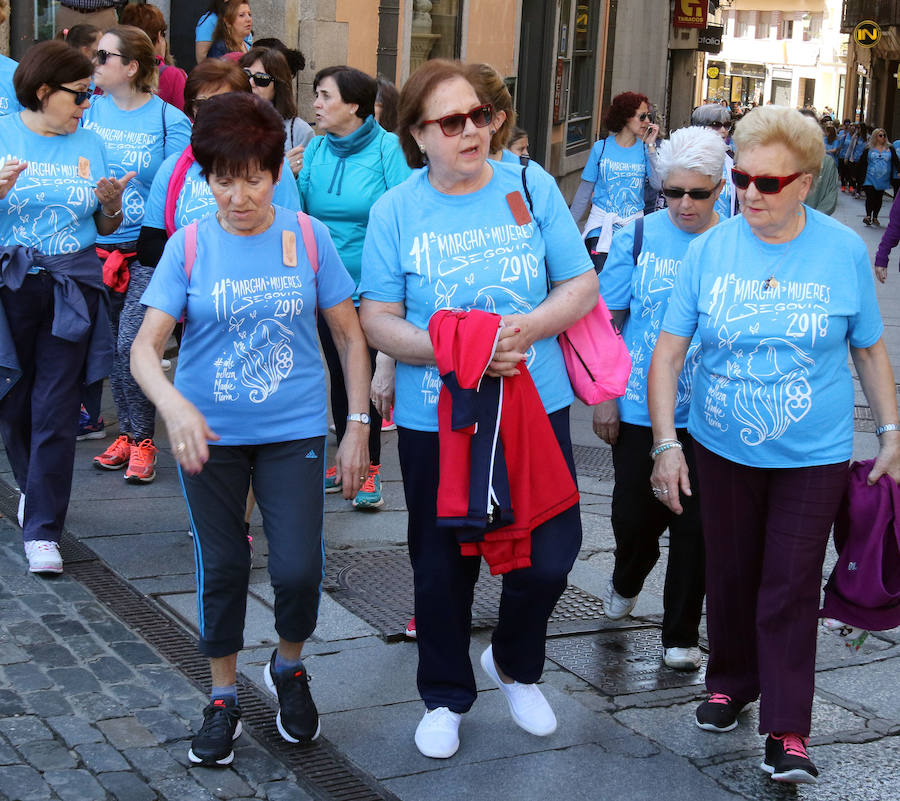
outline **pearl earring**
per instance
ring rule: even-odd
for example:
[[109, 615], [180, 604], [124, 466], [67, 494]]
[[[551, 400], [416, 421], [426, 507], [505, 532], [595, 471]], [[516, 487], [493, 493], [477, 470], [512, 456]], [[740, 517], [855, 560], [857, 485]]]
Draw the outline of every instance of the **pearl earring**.
[[420, 152], [423, 156], [425, 153], [425, 148], [424, 146], [420, 144], [419, 147]]

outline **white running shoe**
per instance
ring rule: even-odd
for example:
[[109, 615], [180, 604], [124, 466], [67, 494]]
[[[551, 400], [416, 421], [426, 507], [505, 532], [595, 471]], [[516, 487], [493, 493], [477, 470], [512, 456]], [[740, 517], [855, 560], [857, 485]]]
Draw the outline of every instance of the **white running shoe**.
[[669, 667], [677, 670], [688, 671], [698, 670], [701, 666], [702, 662], [701, 650], [697, 647], [671, 647], [669, 648], [663, 648], [663, 661]]
[[59, 550], [58, 543], [51, 541], [36, 540], [24, 542], [25, 552], [29, 562], [29, 570], [33, 573], [49, 573], [58, 574], [63, 572], [63, 562]]
[[490, 678], [495, 682], [506, 698], [514, 722], [526, 731], [537, 736], [546, 736], [551, 734], [557, 729], [557, 720], [551, 707], [536, 684], [525, 684], [514, 681], [510, 684], [504, 683], [500, 678], [493, 658], [492, 645], [481, 654], [481, 665]]
[[458, 731], [461, 718], [460, 714], [452, 712], [446, 707], [439, 707], [433, 710], [426, 710], [425, 714], [418, 725], [415, 734], [415, 742], [418, 749], [424, 756], [432, 758], [445, 759], [453, 756], [459, 748], [459, 740]]
[[606, 592], [603, 598], [603, 603], [605, 615], [611, 620], [619, 620], [630, 615], [634, 608], [638, 599], [638, 595], [632, 598], [626, 598], [620, 595], [615, 591], [611, 578], [608, 583]]

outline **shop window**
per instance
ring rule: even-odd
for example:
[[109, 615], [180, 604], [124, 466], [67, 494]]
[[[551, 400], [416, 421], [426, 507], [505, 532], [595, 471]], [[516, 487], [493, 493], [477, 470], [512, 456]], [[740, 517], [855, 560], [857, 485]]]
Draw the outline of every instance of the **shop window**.
[[564, 124], [565, 155], [570, 155], [589, 149], [593, 141], [593, 118], [596, 102], [595, 84], [599, 18], [601, 11], [601, 0], [561, 0], [557, 48], [557, 89], [554, 101], [554, 122]]
[[34, 4], [34, 37], [35, 41], [40, 41], [54, 38], [56, 3], [51, 0], [37, 0]]
[[461, 56], [461, 21], [463, 0], [416, 0], [413, 4], [413, 12], [410, 48], [410, 73], [414, 72], [427, 59], [438, 58], [455, 59]]

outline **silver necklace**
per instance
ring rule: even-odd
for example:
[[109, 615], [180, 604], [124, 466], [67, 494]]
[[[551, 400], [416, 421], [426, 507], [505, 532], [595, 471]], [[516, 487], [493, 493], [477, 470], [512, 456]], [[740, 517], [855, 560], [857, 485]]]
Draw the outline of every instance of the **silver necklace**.
[[[799, 236], [802, 229], [797, 230], [784, 252], [771, 270], [769, 276], [763, 283], [763, 290], [768, 291], [777, 289], [779, 285], [779, 281], [775, 278], [775, 274], [782, 264], [785, 262], [791, 251], [794, 243]], [[798, 213], [798, 217], [802, 217], [802, 210]], [[763, 252], [761, 246], [759, 251]]]

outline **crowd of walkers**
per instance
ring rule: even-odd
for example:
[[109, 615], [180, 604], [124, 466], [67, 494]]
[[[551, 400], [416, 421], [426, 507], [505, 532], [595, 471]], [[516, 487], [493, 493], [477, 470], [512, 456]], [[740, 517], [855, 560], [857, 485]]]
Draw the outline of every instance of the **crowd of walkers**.
[[[212, 692], [188, 755], [198, 765], [230, 765], [242, 722], [236, 680], [251, 569], [250, 510], [258, 504], [268, 547], [278, 641], [262, 677], [278, 700], [277, 729], [288, 743], [311, 742], [321, 729], [301, 651], [316, 627], [323, 562], [323, 494], [335, 491], [361, 510], [381, 507], [381, 427], [397, 427], [413, 577], [419, 691], [426, 708], [412, 740], [427, 758], [452, 758], [477, 691], [470, 653], [473, 589], [483, 560], [503, 580], [497, 622], [480, 666], [508, 703], [513, 722], [534, 736], [550, 736], [559, 722], [540, 689], [547, 625], [582, 544], [581, 518], [569, 424], [573, 390], [557, 338], [605, 300], [632, 360], [624, 394], [593, 406], [593, 430], [612, 447], [615, 480], [611, 517], [617, 552], [602, 604], [610, 620], [630, 616], [669, 531], [660, 656], [667, 669], [698, 671], [704, 597], [709, 645], [705, 698], [694, 711], [697, 727], [718, 734], [736, 728], [746, 707], [758, 701], [765, 770], [778, 782], [815, 782], [819, 772], [808, 755], [820, 587], [826, 544], [847, 483], [853, 440], [852, 360], [875, 420], [880, 448], [867, 480], [900, 481], [900, 421], [868, 254], [860, 236], [829, 217], [838, 190], [866, 196], [866, 225], [878, 225], [884, 191], [900, 184], [900, 161], [883, 128], [824, 124], [787, 107], [755, 107], [733, 125], [730, 109], [714, 102], [695, 109], [690, 126], [664, 134], [647, 95], [629, 91], [613, 97], [570, 206], [552, 177], [533, 161], [503, 78], [490, 65], [428, 60], [400, 88], [343, 64], [320, 69], [313, 79], [313, 121], [299, 116], [293, 82], [304, 56], [277, 40], [254, 40], [250, 2], [215, 0], [196, 24], [196, 67], [187, 75], [171, 62], [163, 14], [152, 5], [105, 4], [15, 61], [0, 59], [0, 228], [3, 252], [0, 288], [0, 430], [20, 492], [19, 517], [29, 568], [44, 575], [63, 572], [59, 546], [72, 485], [76, 440], [106, 437], [100, 399], [108, 377], [119, 433], [92, 464], [139, 486], [155, 480], [157, 413], [165, 425], [189, 513], [196, 560], [200, 650], [209, 660]], [[900, 239], [900, 204], [895, 204], [874, 272], [884, 282], [888, 252]], [[329, 406], [339, 446], [328, 464]], [[179, 346], [174, 381], [167, 374], [173, 339]]]

